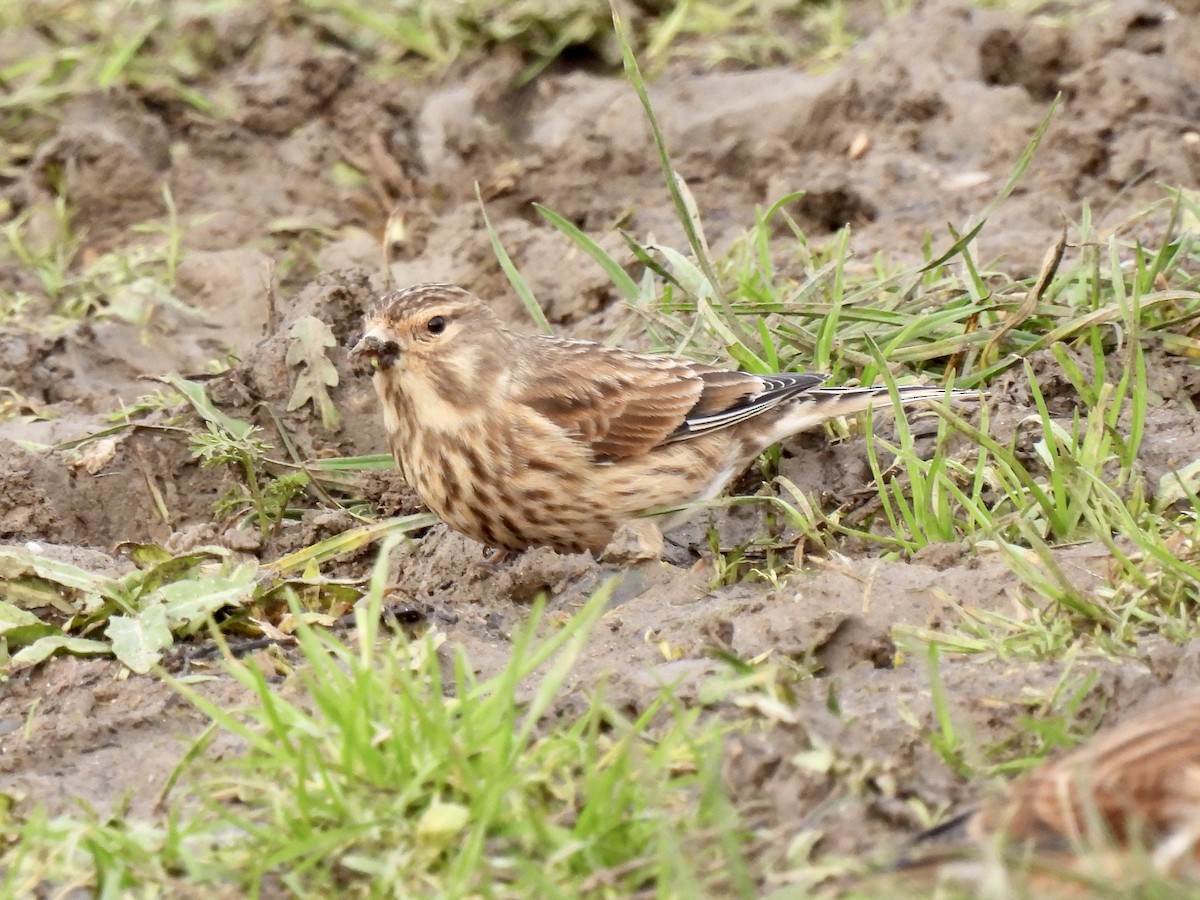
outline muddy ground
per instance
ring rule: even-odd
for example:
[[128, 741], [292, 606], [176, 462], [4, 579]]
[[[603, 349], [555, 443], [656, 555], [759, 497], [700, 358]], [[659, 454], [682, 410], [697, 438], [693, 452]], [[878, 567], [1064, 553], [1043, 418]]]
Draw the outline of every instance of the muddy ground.
[[[603, 273], [539, 220], [530, 203], [546, 204], [620, 253], [615, 227], [682, 246], [646, 125], [628, 83], [587, 55], [560, 62], [523, 89], [509, 87], [524, 62], [506, 50], [422, 84], [374, 79], [365, 61], [284, 30], [273, 18], [246, 13], [218, 25], [233, 36], [201, 86], [232, 105], [233, 119], [211, 118], [153, 90], [112, 92], [75, 101], [4, 190], [15, 212], [30, 209], [50, 229], [51, 185], [62, 179], [77, 225], [87, 228], [83, 259], [146, 239], [130, 227], [164, 213], [161, 186], [169, 184], [184, 236], [177, 295], [202, 315], [159, 303], [144, 323], [101, 316], [53, 334], [14, 324], [0, 329], [0, 383], [12, 389], [17, 414], [0, 423], [0, 541], [48, 546], [85, 567], [120, 569], [112, 551], [120, 541], [155, 541], [177, 547], [217, 540], [267, 560], [345, 528], [354, 520], [339, 512], [313, 511], [264, 544], [213, 514], [229, 476], [197, 465], [181, 432], [141, 427], [118, 434], [109, 454], [84, 466], [71, 454], [25, 450], [14, 441], [59, 442], [104, 428], [105, 414], [155, 389], [146, 376], [196, 373], [231, 350], [242, 362], [207, 385], [222, 407], [276, 434], [269, 407], [306, 457], [384, 452], [386, 444], [370, 383], [351, 374], [344, 351], [381, 284], [379, 238], [389, 211], [404, 210], [405, 238], [395, 246], [392, 274], [399, 285], [434, 279], [467, 285], [517, 322], [525, 316], [494, 259], [473, 192], [478, 180], [501, 238], [561, 333], [605, 337], [626, 315]], [[1200, 8], [1192, 1], [1117, 0], [1058, 21], [936, 1], [896, 20], [863, 3], [852, 14], [869, 37], [832, 70], [695, 71], [673, 67], [656, 80], [651, 95], [718, 253], [751, 222], [754, 210], [795, 189], [808, 193], [789, 209], [816, 243], [849, 222], [856, 265], [917, 260], [927, 232], [948, 245], [946, 222], [961, 228], [996, 195], [1057, 92], [1064, 100], [1042, 147], [1014, 194], [993, 213], [974, 255], [1015, 278], [1030, 277], [1058, 231], [1078, 220], [1085, 201], [1103, 235], [1163, 195], [1159, 184], [1195, 185], [1200, 178]], [[824, 852], [870, 854], [921, 826], [914, 808], [949, 809], [981, 790], [948, 770], [906, 715], [931, 725], [929, 682], [924, 663], [896, 651], [894, 625], [939, 629], [955, 624], [951, 602], [1017, 615], [1021, 585], [1002, 560], [948, 546], [906, 562], [884, 562], [853, 546], [777, 586], [753, 581], [717, 588], [702, 533], [689, 532], [663, 563], [639, 566], [593, 638], [573, 684], [582, 693], [609, 672], [609, 697], [636, 711], [670, 680], [687, 699], [722, 648], [747, 658], [770, 650], [814, 669], [787, 717], [730, 742], [725, 766], [734, 792], [780, 856], [796, 833], [821, 830]], [[57, 658], [0, 683], [0, 791], [63, 809], [81, 801], [103, 810], [130, 794], [134, 811], [147, 811], [202, 718], [153, 677], [131, 677], [112, 661]], [[499, 573], [472, 566], [482, 551], [438, 525], [393, 560], [402, 601], [420, 606], [486, 672], [504, 662], [510, 634], [539, 590], [552, 590], [554, 607], [571, 610], [602, 574], [591, 559], [533, 551]], [[942, 661], [957, 720], [984, 746], [1016, 735], [1024, 709], [1050, 695], [1069, 664], [968, 657]], [[1096, 676], [1079, 713], [1082, 731], [1162, 690], [1200, 681], [1200, 650], [1150, 638], [1125, 662], [1073, 660], [1072, 677]], [[284, 362], [291, 323], [312, 313], [333, 327], [342, 428], [329, 433], [305, 409], [285, 412], [294, 374]], [[787, 444], [782, 472], [835, 505], [868, 481], [861, 437], [836, 446], [810, 434]], [[1145, 456], [1149, 470], [1187, 462], [1170, 448], [1200, 447], [1191, 406], [1200, 396], [1194, 364], [1162, 374]], [[417, 509], [398, 477], [365, 479], [365, 495], [387, 514]], [[1104, 579], [1105, 554], [1086, 545], [1068, 552], [1068, 570], [1085, 585]], [[1019, 419], [1030, 395], [1015, 378], [992, 393], [993, 420]], [[818, 772], [793, 762], [800, 750], [834, 744], [840, 763]], [[1150, 215], [1131, 232], [1155, 246], [1163, 220]], [[338, 572], [361, 575], [372, 560], [369, 551], [339, 563]], [[368, 175], [356, 184], [330, 176], [342, 160]], [[4, 36], [7, 53], [41, 40], [34, 33]], [[29, 285], [29, 271], [0, 270], [5, 286]], [[737, 514], [717, 518], [728, 536], [748, 528]], [[1071, 407], [1070, 386], [1059, 378], [1052, 401]]]

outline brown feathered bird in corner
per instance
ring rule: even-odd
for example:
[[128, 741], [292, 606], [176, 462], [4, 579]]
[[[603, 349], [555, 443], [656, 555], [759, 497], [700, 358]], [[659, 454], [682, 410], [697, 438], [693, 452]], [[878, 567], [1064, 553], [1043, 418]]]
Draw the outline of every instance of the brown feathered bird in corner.
[[[958, 882], [984, 881], [992, 877], [967, 861], [980, 854], [946, 853], [946, 839], [968, 838], [962, 849], [1000, 845], [1010, 850], [1018, 870], [1027, 869], [1031, 889], [1044, 896], [1065, 895], [1093, 880], [1126, 877], [1145, 871], [1200, 883], [1200, 690], [1194, 690], [1153, 707], [1098, 733], [1070, 753], [1040, 765], [1013, 783], [1004, 795], [921, 836], [912, 848], [918, 852], [902, 866], [913, 873], [938, 873]], [[940, 850], [928, 846], [936, 841], [944, 847]]]
[[[761, 452], [786, 437], [840, 416], [856, 413], [889, 396], [885, 387], [822, 388], [825, 376], [809, 373], [752, 374], [702, 365], [685, 359], [627, 351], [596, 343], [512, 330], [468, 290], [446, 284], [421, 284], [389, 294], [367, 318], [365, 332], [351, 354], [371, 361], [392, 452], [409, 484], [428, 507], [453, 529], [493, 548], [514, 551], [543, 546], [566, 552], [601, 551], [619, 527], [650, 511], [713, 498]], [[944, 398], [939, 387], [905, 386], [898, 389], [902, 403]], [[689, 510], [655, 519], [664, 532], [685, 523]]]
[[1156, 863], [1167, 872], [1186, 859], [1200, 877], [1200, 691], [1194, 691], [1170, 702], [1156, 706], [1097, 735], [1063, 758], [1041, 765], [1012, 786], [1001, 802], [983, 807], [967, 823], [967, 833], [979, 841], [1000, 830], [1012, 842], [1032, 842], [1046, 848], [1137, 844], [1153, 851]]

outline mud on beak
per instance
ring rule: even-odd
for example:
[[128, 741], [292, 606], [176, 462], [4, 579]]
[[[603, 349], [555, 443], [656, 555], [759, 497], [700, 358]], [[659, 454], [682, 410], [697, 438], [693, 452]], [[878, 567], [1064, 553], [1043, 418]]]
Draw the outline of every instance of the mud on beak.
[[400, 357], [400, 348], [396, 342], [380, 335], [376, 330], [372, 329], [365, 334], [350, 350], [350, 359], [356, 362], [369, 364], [372, 369], [377, 370], [387, 369], [395, 365]]

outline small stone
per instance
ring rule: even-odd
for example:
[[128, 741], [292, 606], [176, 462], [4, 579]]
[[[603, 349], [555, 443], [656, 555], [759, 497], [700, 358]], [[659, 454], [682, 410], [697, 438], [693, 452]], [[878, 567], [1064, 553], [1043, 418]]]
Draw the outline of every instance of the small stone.
[[637, 519], [623, 525], [617, 530], [601, 555], [601, 562], [613, 564], [626, 564], [658, 559], [663, 552], [664, 542], [662, 534], [656, 525], [648, 519]]

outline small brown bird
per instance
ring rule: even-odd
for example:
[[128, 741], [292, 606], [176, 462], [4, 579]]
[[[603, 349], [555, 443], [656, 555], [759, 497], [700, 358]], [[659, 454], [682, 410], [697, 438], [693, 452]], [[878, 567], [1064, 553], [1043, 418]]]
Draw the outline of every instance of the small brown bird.
[[[838, 416], [858, 413], [888, 394], [884, 387], [823, 388], [825, 376], [809, 373], [758, 375], [712, 367], [679, 358], [633, 352], [596, 343], [511, 330], [475, 295], [449, 284], [421, 284], [390, 294], [366, 319], [365, 333], [351, 355], [370, 359], [392, 451], [406, 479], [425, 504], [452, 528], [496, 549], [517, 550], [546, 545], [562, 552], [601, 551], [619, 527], [648, 512], [715, 497], [764, 450], [784, 438]], [[906, 386], [898, 389], [904, 403], [945, 397], [939, 387]], [[690, 510], [661, 516], [656, 522], [664, 532], [685, 523]]]
[[915, 882], [936, 874], [953, 881], [984, 882], [991, 878], [980, 864], [980, 849], [1001, 844], [1007, 858], [1028, 878], [1031, 896], [1065, 896], [1091, 880], [1106, 884], [1147, 871], [1179, 879], [1200, 881], [1200, 691], [1193, 690], [1173, 700], [1156, 705], [1094, 736], [1069, 754], [1042, 764], [1012, 784], [1004, 795], [917, 837], [899, 867]]
[[1200, 691], [1193, 691], [1170, 702], [1157, 705], [1097, 735], [1060, 759], [1044, 764], [1013, 784], [1002, 802], [984, 807], [967, 820], [967, 834], [978, 841], [1000, 830], [1009, 842], [1030, 843], [1045, 849], [1077, 849], [1082, 847], [1139, 846], [1152, 850], [1154, 864], [1163, 871], [1172, 871], [1182, 863], [1200, 877]]

